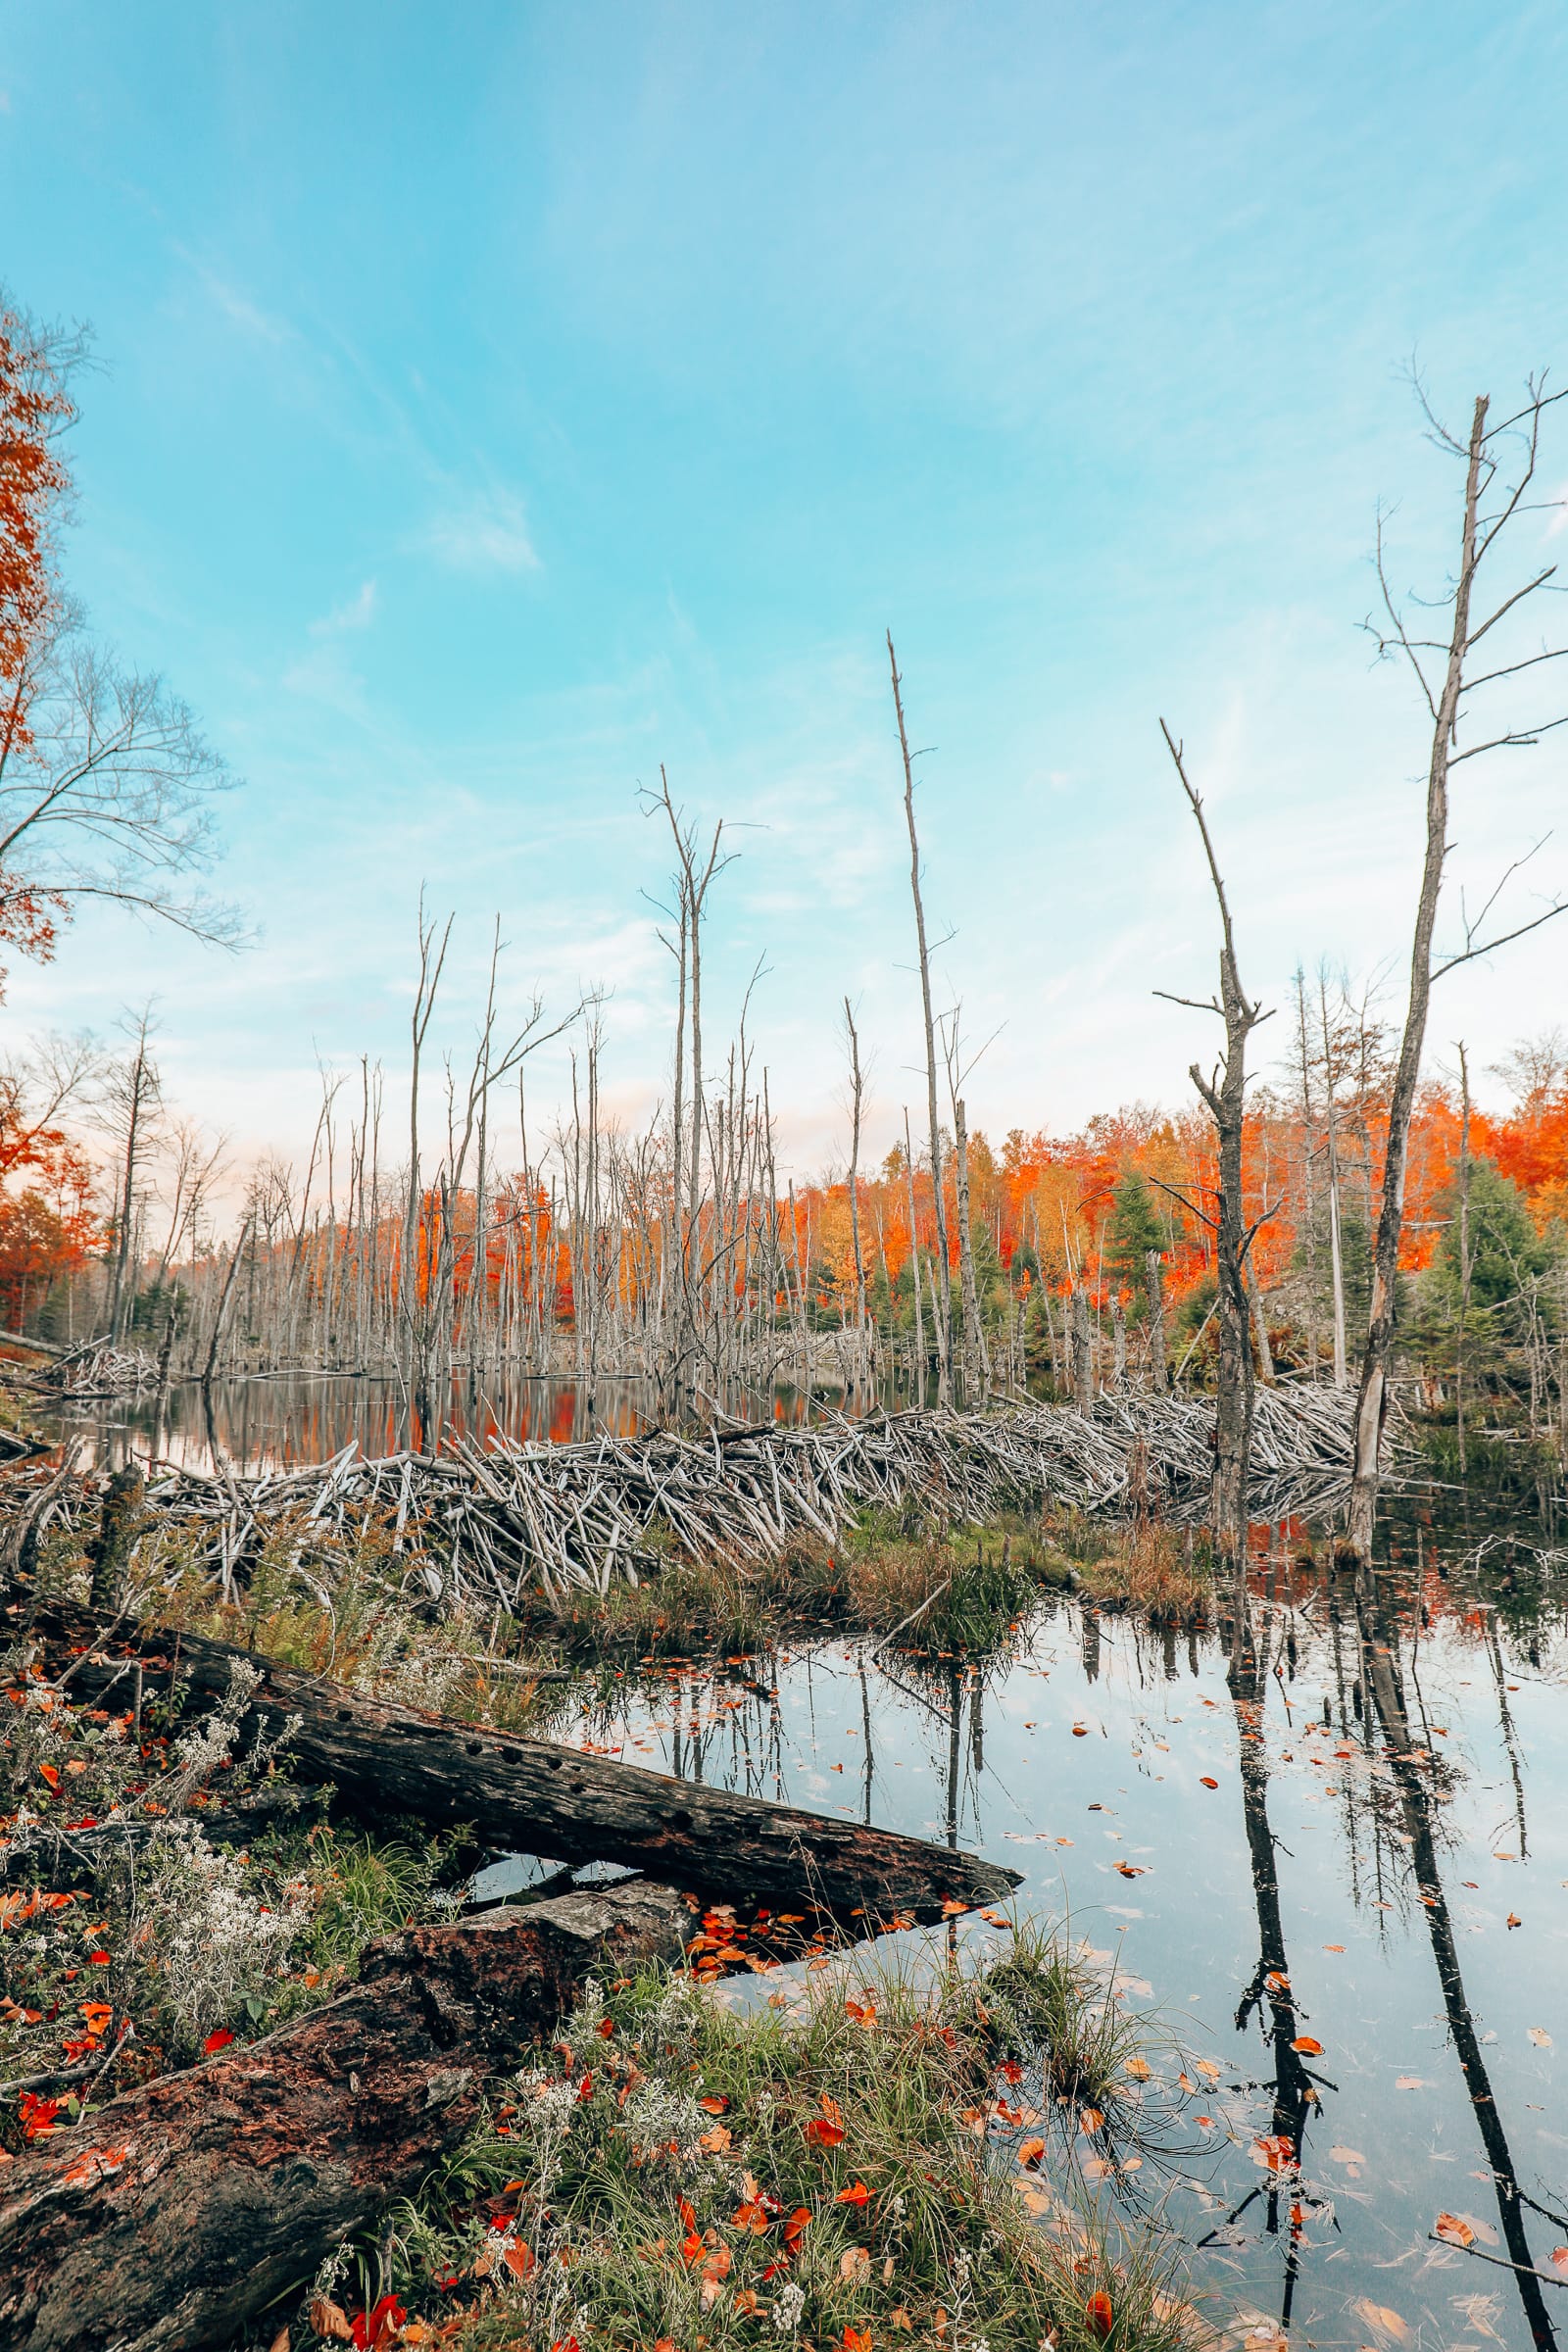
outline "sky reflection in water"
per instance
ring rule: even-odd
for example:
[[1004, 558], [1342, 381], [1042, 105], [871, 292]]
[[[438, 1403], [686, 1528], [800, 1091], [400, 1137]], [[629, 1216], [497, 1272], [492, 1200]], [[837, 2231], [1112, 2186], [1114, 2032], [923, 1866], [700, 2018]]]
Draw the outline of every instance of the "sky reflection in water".
[[[1118, 1966], [1129, 2000], [1155, 2008], [1221, 2079], [1190, 2103], [1191, 2148], [1166, 2204], [1219, 2320], [1290, 2319], [1293, 2341], [1327, 2346], [1532, 2344], [1568, 2320], [1550, 2251], [1568, 2245], [1568, 2116], [1559, 2086], [1568, 2048], [1568, 1713], [1561, 1611], [1534, 1615], [1500, 1585], [1461, 1592], [1428, 1568], [1419, 1586], [1385, 1572], [1358, 1597], [1353, 1580], [1295, 1576], [1292, 1598], [1250, 1597], [1245, 1622], [1192, 1640], [1059, 1604], [1027, 1628], [1012, 1658], [976, 1672], [954, 1660], [922, 1672], [900, 1656], [884, 1671], [840, 1641], [780, 1656], [773, 1701], [719, 1672], [629, 1680], [612, 1711], [590, 1707], [577, 1734], [648, 1765], [961, 1842], [1024, 1872], [1019, 1904], [1059, 1922]], [[1472, 2252], [1430, 2240], [1439, 2213], [1460, 2215], [1476, 2233]], [[1299, 2145], [1300, 2173], [1269, 2171], [1269, 2141], [1278, 2162]]]

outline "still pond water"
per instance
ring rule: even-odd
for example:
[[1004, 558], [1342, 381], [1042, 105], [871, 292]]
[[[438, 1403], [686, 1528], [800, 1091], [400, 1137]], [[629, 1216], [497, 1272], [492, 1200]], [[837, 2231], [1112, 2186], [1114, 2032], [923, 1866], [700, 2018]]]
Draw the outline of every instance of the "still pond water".
[[[1054, 1601], [994, 1660], [923, 1662], [830, 1641], [753, 1660], [592, 1678], [564, 1696], [557, 1734], [639, 1764], [964, 1844], [1023, 1873], [1018, 1909], [1068, 1928], [1115, 1974], [1120, 1996], [1179, 2038], [1194, 2088], [1165, 2143], [1099, 2192], [1157, 2209], [1180, 2236], [1191, 2280], [1232, 2338], [1283, 2323], [1293, 2345], [1461, 2352], [1553, 2342], [1568, 2321], [1568, 1553], [1544, 1570], [1527, 1547], [1443, 1536], [1410, 1504], [1367, 1589], [1294, 1564], [1285, 1549], [1253, 1570], [1246, 1635], [1227, 1624], [1189, 1638]], [[219, 1389], [210, 1431], [197, 1390], [175, 1391], [156, 1431], [152, 1404], [98, 1406], [75, 1418], [103, 1459], [137, 1448], [207, 1467], [213, 1437], [245, 1469], [327, 1456], [354, 1438], [371, 1454], [407, 1442], [396, 1387], [383, 1382], [290, 1379]], [[642, 1426], [647, 1397], [636, 1382], [536, 1383], [453, 1404], [468, 1428], [561, 1441]], [[1467, 2246], [1434, 2239], [1439, 2215], [1458, 2217]], [[799, 1418], [803, 1399], [788, 1392], [754, 1408]], [[1156, 2075], [1169, 2086], [1182, 2061], [1154, 2051]], [[962, 1938], [995, 1941], [1000, 1932], [974, 1918]], [[790, 1977], [750, 1980], [759, 1999]]]
[[[842, 1641], [720, 1668], [643, 1671], [564, 1714], [558, 1734], [648, 1766], [961, 1843], [1023, 1872], [1018, 1907], [1070, 1930], [1116, 1972], [1122, 1997], [1179, 2037], [1194, 2087], [1169, 2145], [1099, 2191], [1158, 2209], [1183, 2241], [1190, 2276], [1233, 2339], [1269, 2322], [1300, 2346], [1443, 2349], [1549, 2343], [1567, 2319], [1568, 2181], [1568, 1647], [1561, 1596], [1522, 1570], [1442, 1575], [1424, 1558], [1385, 1569], [1361, 1602], [1325, 1575], [1258, 1571], [1250, 1603], [1251, 1647], [1219, 1632], [1188, 1639], [1054, 1603], [988, 1666], [874, 1659]], [[1362, 1686], [1362, 1628], [1388, 1645], [1383, 1712]], [[1443, 2213], [1474, 2233], [1464, 2250], [1430, 2235]], [[1182, 2062], [1155, 2049], [1156, 2103]], [[976, 1918], [962, 1936], [995, 1942], [999, 1933]], [[789, 1978], [749, 1979], [756, 1998]]]
[[[160, 1408], [156, 1396], [84, 1401], [62, 1409], [56, 1417], [61, 1430], [85, 1440], [84, 1457], [115, 1467], [132, 1451], [202, 1471], [214, 1468], [217, 1448], [240, 1472], [259, 1472], [328, 1459], [352, 1442], [373, 1459], [407, 1446], [429, 1451], [438, 1437], [433, 1417], [408, 1402], [397, 1380], [368, 1375], [291, 1374], [215, 1382], [209, 1398], [196, 1381], [173, 1385]], [[646, 1381], [602, 1375], [593, 1382], [496, 1374], [473, 1387], [455, 1380], [443, 1408], [440, 1425], [487, 1443], [493, 1436], [564, 1445], [609, 1433], [629, 1438], [661, 1418], [658, 1401]], [[822, 1385], [808, 1393], [782, 1380], [766, 1392], [747, 1391], [729, 1400], [736, 1417], [797, 1423], [824, 1406], [853, 1412], [906, 1404], [908, 1398], [885, 1383], [858, 1395]]]

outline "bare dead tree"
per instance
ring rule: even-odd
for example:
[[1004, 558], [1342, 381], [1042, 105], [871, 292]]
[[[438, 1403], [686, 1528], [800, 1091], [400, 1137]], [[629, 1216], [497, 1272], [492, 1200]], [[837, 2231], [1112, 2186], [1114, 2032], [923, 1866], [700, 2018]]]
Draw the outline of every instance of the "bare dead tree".
[[855, 1266], [856, 1296], [856, 1376], [864, 1378], [867, 1318], [865, 1274], [861, 1241], [859, 1210], [859, 1163], [864, 1085], [858, 1032], [850, 998], [843, 999], [846, 1038], [849, 1047], [851, 1102], [851, 1154], [849, 1175], [852, 1244]]
[[[678, 1267], [676, 1347], [670, 1377], [678, 1378], [690, 1351], [698, 1212], [702, 1184], [702, 1143], [705, 1125], [702, 1012], [702, 928], [710, 883], [733, 859], [735, 853], [720, 855], [724, 821], [716, 822], [705, 859], [696, 833], [673, 803], [665, 769], [662, 762], [660, 791], [643, 793], [646, 810], [662, 809], [676, 852], [677, 940], [659, 934], [678, 963], [679, 991], [672, 1122], [674, 1155], [670, 1246]], [[684, 1142], [685, 1069], [688, 1015], [690, 1040], [690, 1148]]]
[[1457, 567], [1444, 596], [1420, 609], [1448, 611], [1447, 638], [1417, 636], [1391, 585], [1382, 515], [1378, 522], [1376, 558], [1382, 612], [1366, 624], [1382, 657], [1402, 660], [1414, 677], [1431, 724], [1424, 859], [1414, 926], [1407, 1011], [1390, 1102], [1384, 1173], [1373, 1256], [1370, 1313], [1357, 1400], [1348, 1539], [1361, 1559], [1369, 1560], [1381, 1473], [1380, 1453], [1395, 1338], [1398, 1261], [1403, 1229], [1408, 1151], [1433, 982], [1536, 929], [1565, 909], [1562, 900], [1495, 934], [1489, 929], [1503, 890], [1535, 852], [1511, 862], [1473, 919], [1460, 899], [1461, 944], [1446, 955], [1435, 948], [1437, 918], [1448, 848], [1450, 776], [1457, 765], [1499, 751], [1533, 745], [1568, 721], [1568, 710], [1519, 725], [1485, 718], [1487, 693], [1568, 656], [1568, 643], [1526, 648], [1521, 639], [1492, 637], [1506, 622], [1515, 630], [1540, 595], [1554, 593], [1555, 564], [1529, 569], [1513, 586], [1498, 586], [1483, 617], [1476, 618], [1477, 584], [1497, 569], [1496, 550], [1512, 546], [1520, 519], [1553, 503], [1535, 497], [1544, 428], [1562, 392], [1547, 393], [1543, 378], [1531, 380], [1523, 407], [1492, 425], [1488, 396], [1476, 398], [1467, 439], [1460, 440], [1437, 419], [1418, 381], [1416, 388], [1433, 440], [1464, 468]]
[[117, 1146], [118, 1169], [114, 1226], [114, 1253], [111, 1267], [108, 1306], [111, 1339], [117, 1346], [123, 1337], [134, 1292], [132, 1241], [136, 1223], [137, 1192], [162, 1102], [161, 1078], [148, 1047], [152, 1019], [150, 1004], [138, 1015], [131, 1036], [131, 1053], [123, 1063], [112, 1063], [106, 1073], [100, 1115]]
[[1219, 1165], [1217, 1214], [1210, 1221], [1215, 1237], [1220, 1339], [1217, 1386], [1212, 1535], [1218, 1552], [1234, 1564], [1245, 1554], [1254, 1382], [1247, 1262], [1257, 1228], [1247, 1224], [1244, 1197], [1244, 1135], [1247, 1045], [1252, 1030], [1270, 1015], [1247, 996], [1239, 978], [1231, 911], [1201, 799], [1188, 777], [1182, 750], [1162, 718], [1159, 726], [1201, 838], [1221, 923], [1220, 987], [1218, 996], [1204, 1004], [1155, 991], [1172, 1002], [1214, 1012], [1225, 1022], [1225, 1053], [1209, 1077], [1196, 1061], [1189, 1072], [1216, 1129]]
[[905, 1105], [905, 1165], [909, 1216], [909, 1261], [912, 1285], [915, 1361], [912, 1400], [917, 1406], [925, 1401], [928, 1358], [925, 1342], [912, 1144], [908, 1111]]
[[422, 1054], [438, 992], [454, 919], [450, 913], [438, 936], [435, 920], [426, 921], [422, 889], [417, 913], [418, 973], [415, 1000], [411, 1012], [410, 1140], [404, 1217], [402, 1259], [399, 1275], [399, 1309], [403, 1330], [406, 1378], [412, 1378], [421, 1347], [418, 1254], [421, 1198], [419, 1149], [419, 1098]]
[[915, 920], [926, 1061], [929, 1129], [934, 1205], [938, 1298], [936, 1338], [940, 1403], [952, 1402], [952, 1316], [951, 1276], [938, 1097], [937, 1046], [930, 978], [930, 959], [921, 888], [919, 849], [914, 809], [913, 756], [909, 748], [894, 643], [889, 630], [887, 644], [905, 784], [904, 801], [910, 851], [910, 881]]
[[[971, 1222], [966, 1111], [961, 1090], [985, 1047], [965, 1064], [960, 1063], [960, 1005], [956, 1004], [940, 1024], [954, 1122], [954, 1155], [963, 1343], [963, 1370], [966, 1390], [976, 1382], [983, 1393], [990, 1390], [992, 1367], [979, 1307]], [[966, 1392], [965, 1402], [974, 1401]]]

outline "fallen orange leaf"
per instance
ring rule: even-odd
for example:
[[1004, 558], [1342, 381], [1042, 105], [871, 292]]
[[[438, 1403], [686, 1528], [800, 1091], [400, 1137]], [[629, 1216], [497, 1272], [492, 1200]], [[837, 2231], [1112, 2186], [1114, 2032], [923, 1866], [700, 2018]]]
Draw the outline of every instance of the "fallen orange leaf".
[[1460, 2217], [1443, 2211], [1437, 2218], [1434, 2228], [1434, 2234], [1441, 2239], [1460, 2247], [1469, 2247], [1474, 2241], [1475, 2230]]
[[836, 2192], [833, 2202], [862, 2207], [869, 2201], [871, 2193], [862, 2180], [857, 2179], [853, 2184]]

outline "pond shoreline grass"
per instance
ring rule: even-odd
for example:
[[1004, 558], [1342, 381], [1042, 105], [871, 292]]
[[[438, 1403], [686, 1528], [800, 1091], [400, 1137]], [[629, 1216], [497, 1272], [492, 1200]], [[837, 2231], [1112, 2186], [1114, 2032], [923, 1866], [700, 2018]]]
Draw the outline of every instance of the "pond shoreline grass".
[[1205, 2332], [1177, 2284], [1179, 2247], [1138, 2204], [1097, 2194], [1099, 2178], [1131, 2185], [1136, 2146], [1169, 2134], [1180, 2110], [1142, 2053], [1149, 2035], [1085, 1960], [1035, 1928], [1021, 1927], [1005, 1950], [969, 1965], [933, 1941], [915, 1962], [871, 1950], [843, 1962], [833, 1979], [799, 1979], [741, 2015], [681, 1970], [654, 1970], [590, 1990], [548, 2053], [514, 2079], [466, 2145], [422, 2189], [328, 2265], [315, 2287], [338, 2312], [371, 2314], [393, 2297], [405, 2344], [455, 2341], [477, 2352], [724, 2352], [769, 2340], [814, 2352], [877, 2352], [905, 2341], [937, 2351], [1183, 2352]]

